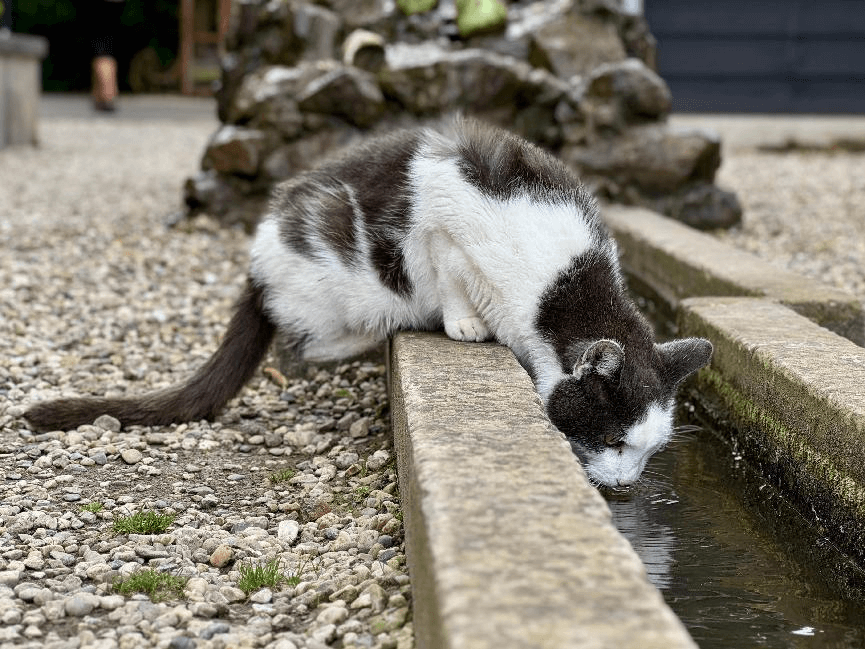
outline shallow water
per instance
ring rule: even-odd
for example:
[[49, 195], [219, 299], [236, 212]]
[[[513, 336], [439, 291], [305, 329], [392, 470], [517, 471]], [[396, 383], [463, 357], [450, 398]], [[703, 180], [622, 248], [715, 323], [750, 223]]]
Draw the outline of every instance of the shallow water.
[[606, 493], [615, 523], [643, 560], [652, 580], [702, 649], [766, 647], [790, 648], [852, 649], [865, 647], [865, 574], [779, 496], [778, 492], [742, 462], [730, 446], [706, 431], [681, 435], [664, 451], [653, 456], [640, 483], [625, 493]]

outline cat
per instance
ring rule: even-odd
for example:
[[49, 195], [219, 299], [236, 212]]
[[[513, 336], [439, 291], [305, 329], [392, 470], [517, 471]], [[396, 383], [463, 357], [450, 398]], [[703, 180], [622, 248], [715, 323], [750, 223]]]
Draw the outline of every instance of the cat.
[[708, 340], [693, 338], [655, 344], [652, 329], [627, 295], [614, 242], [601, 221], [598, 204], [561, 161], [512, 133], [461, 117], [442, 128], [409, 129], [376, 138], [277, 186], [252, 243], [249, 279], [218, 350], [185, 384], [130, 398], [68, 398], [32, 404], [24, 416], [36, 430], [71, 429], [108, 413], [128, 425], [157, 425], [213, 418], [252, 376], [278, 330], [301, 361], [321, 361], [348, 358], [377, 345], [398, 330], [442, 329], [452, 339], [463, 341], [495, 340], [509, 347], [532, 378], [552, 423], [567, 436], [594, 484], [614, 487], [634, 484], [650, 456], [670, 441], [676, 388], [683, 379], [709, 362], [713, 348]]

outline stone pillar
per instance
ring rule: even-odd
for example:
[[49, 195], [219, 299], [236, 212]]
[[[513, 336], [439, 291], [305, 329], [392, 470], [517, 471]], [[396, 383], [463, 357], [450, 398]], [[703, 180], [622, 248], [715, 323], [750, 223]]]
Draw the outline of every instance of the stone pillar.
[[38, 131], [39, 99], [41, 91], [41, 61], [48, 53], [48, 40], [42, 37], [11, 33], [7, 30], [0, 30], [0, 148], [10, 145], [38, 145]]

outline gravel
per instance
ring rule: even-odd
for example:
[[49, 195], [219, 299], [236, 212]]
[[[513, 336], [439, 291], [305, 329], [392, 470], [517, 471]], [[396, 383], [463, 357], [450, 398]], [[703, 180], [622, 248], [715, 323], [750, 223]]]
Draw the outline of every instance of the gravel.
[[[335, 647], [412, 647], [411, 601], [396, 473], [388, 425], [385, 367], [375, 359], [305, 369], [285, 382], [275, 370], [257, 375], [216, 421], [123, 429], [108, 416], [75, 430], [33, 434], [19, 416], [28, 402], [62, 395], [121, 394], [162, 387], [183, 379], [212, 353], [245, 279], [248, 236], [200, 217], [173, 230], [162, 225], [180, 206], [180, 184], [193, 170], [216, 123], [211, 117], [138, 121], [121, 115], [114, 118], [53, 115], [41, 123], [42, 147], [0, 150], [0, 238], [4, 255], [0, 264], [0, 552], [0, 645], [27, 647], [270, 647], [277, 649]], [[187, 579], [181, 597], [157, 602], [142, 594], [121, 595], [114, 586], [146, 568]], [[139, 512], [154, 512], [173, 521], [163, 533], [114, 533], [114, 521]], [[238, 587], [245, 568], [262, 565], [276, 560], [283, 576], [295, 579], [246, 593]]]
[[861, 299], [865, 299], [865, 173], [865, 119], [854, 117], [837, 118], [821, 116], [744, 116], [678, 115], [672, 121], [677, 125], [707, 127], [718, 131], [724, 144], [722, 165], [716, 179], [718, 185], [737, 192], [744, 209], [743, 225], [727, 231], [716, 232], [717, 236], [774, 264], [847, 291]]

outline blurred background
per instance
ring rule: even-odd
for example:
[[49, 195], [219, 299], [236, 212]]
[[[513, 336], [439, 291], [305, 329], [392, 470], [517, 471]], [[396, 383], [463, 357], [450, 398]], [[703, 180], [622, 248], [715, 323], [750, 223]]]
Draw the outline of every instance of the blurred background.
[[[865, 113], [865, 4], [860, 0], [725, 0], [622, 0], [623, 8], [630, 13], [643, 13], [657, 42], [657, 70], [673, 91], [673, 112]], [[125, 0], [116, 45], [120, 92], [179, 92], [205, 94], [219, 77], [218, 51], [226, 32], [231, 0]], [[45, 36], [52, 46], [42, 65], [42, 81], [44, 91], [87, 91], [90, 86], [90, 28], [86, 2], [67, 0], [3, 0], [2, 25], [16, 32]]]
[[[226, 32], [231, 0], [126, 0], [117, 4], [120, 15], [119, 24], [112, 26], [114, 35], [114, 54], [117, 61], [119, 88], [121, 92], [179, 92], [183, 90], [185, 94], [207, 94], [219, 76], [218, 50]], [[43, 36], [50, 42], [49, 53], [42, 63], [42, 87], [47, 92], [87, 92], [91, 84], [92, 32], [99, 19], [99, 5], [112, 4], [90, 0], [82, 3], [69, 0], [1, 0], [5, 8], [1, 24], [17, 33]]]

